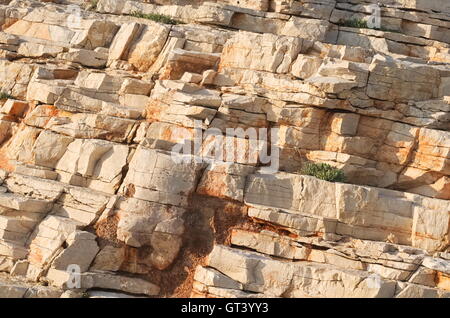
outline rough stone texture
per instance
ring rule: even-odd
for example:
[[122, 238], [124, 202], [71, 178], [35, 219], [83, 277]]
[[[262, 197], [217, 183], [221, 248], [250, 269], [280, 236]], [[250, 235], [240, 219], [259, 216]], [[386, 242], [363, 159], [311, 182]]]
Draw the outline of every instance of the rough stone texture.
[[[371, 1], [197, 0], [99, 0], [95, 8], [81, 1], [0, 0], [0, 243], [0, 297], [231, 297], [450, 297], [450, 7], [447, 1], [381, 0], [381, 29], [347, 27], [349, 19], [369, 20]], [[299, 173], [306, 162], [331, 164], [345, 172], [346, 183], [327, 182]], [[183, 23], [165, 24], [133, 16], [135, 12], [161, 14]], [[280, 161], [272, 172], [264, 152], [270, 147], [269, 153]], [[71, 288], [74, 278], [79, 278], [80, 286]], [[264, 137], [265, 130], [279, 133]], [[72, 13], [74, 3], [81, 7]]]

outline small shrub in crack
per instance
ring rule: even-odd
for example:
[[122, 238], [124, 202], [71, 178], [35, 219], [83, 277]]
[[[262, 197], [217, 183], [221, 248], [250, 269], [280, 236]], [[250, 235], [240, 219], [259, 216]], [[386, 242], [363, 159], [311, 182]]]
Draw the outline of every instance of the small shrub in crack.
[[345, 175], [343, 171], [337, 168], [333, 167], [328, 164], [324, 163], [307, 163], [302, 167], [301, 173], [305, 175], [313, 176], [319, 179], [332, 182], [345, 182]]
[[150, 20], [161, 23], [174, 25], [181, 24], [183, 23], [179, 21], [171, 18], [171, 17], [165, 15], [159, 14], [152, 14], [154, 13], [145, 14], [139, 11], [135, 11], [131, 13], [131, 16], [139, 18], [142, 18]]

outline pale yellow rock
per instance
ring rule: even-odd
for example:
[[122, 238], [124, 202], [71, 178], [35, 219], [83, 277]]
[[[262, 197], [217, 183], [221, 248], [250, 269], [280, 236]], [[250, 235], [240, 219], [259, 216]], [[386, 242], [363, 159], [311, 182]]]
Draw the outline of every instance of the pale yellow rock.
[[294, 62], [291, 67], [291, 73], [295, 76], [304, 79], [308, 78], [315, 74], [319, 69], [319, 68], [322, 63], [322, 59], [316, 57], [305, 55], [299, 54]]
[[288, 73], [290, 65], [296, 58], [302, 47], [302, 41], [300, 38], [276, 36], [269, 34], [260, 35], [246, 32], [239, 32], [234, 37], [227, 41], [223, 51], [220, 65], [220, 69], [230, 68], [247, 69], [272, 72], [277, 73]]
[[[0, 228], [0, 287], [0, 296], [29, 298], [58, 297], [124, 298], [157, 296], [250, 298], [285, 297], [345, 298], [350, 297], [449, 297], [450, 97], [449, 8], [443, 0], [418, 1], [392, 0], [381, 2], [381, 28], [373, 29], [369, 24], [374, 2], [303, 0], [213, 0], [96, 1], [0, 0]], [[345, 173], [345, 184], [300, 174], [306, 163], [326, 163]], [[80, 290], [63, 292], [74, 277], [66, 270], [71, 264], [80, 266]], [[367, 21], [369, 28], [345, 27], [353, 19]]]
[[118, 60], [127, 58], [127, 53], [133, 40], [136, 36], [141, 30], [141, 26], [135, 22], [131, 23], [123, 24], [115, 36], [113, 41], [109, 49], [109, 54], [108, 58], [110, 62], [112, 60]]
[[169, 30], [166, 26], [155, 23], [153, 24], [149, 24], [145, 26], [139, 35], [130, 46], [127, 61], [138, 70], [144, 72], [148, 70], [153, 64], [155, 62], [165, 43], [168, 35]]

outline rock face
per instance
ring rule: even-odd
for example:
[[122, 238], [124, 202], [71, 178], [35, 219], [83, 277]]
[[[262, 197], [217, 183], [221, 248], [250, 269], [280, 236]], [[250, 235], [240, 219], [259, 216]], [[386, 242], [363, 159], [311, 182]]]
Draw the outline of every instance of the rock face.
[[[221, 0], [213, 1], [157, 0], [153, 1], [99, 0], [95, 8], [84, 1], [0, 0], [0, 273], [0, 297], [257, 297], [450, 297], [450, 7], [447, 1], [379, 1], [380, 26], [375, 29], [349, 27], [351, 20], [370, 21], [374, 1]], [[299, 173], [306, 162], [330, 164], [344, 171], [347, 183], [333, 183]], [[137, 17], [135, 12], [159, 14], [175, 20], [168, 24]]]

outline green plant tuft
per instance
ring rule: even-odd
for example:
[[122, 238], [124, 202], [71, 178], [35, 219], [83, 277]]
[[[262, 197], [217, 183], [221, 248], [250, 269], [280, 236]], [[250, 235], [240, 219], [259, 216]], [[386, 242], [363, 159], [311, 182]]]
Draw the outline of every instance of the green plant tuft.
[[368, 25], [367, 21], [362, 19], [348, 19], [350, 20], [339, 21], [338, 25], [340, 26], [347, 27], [358, 28], [371, 29], [386, 32], [390, 32], [399, 33], [399, 31], [383, 27], [379, 28], [370, 28]]
[[328, 164], [324, 163], [306, 163], [303, 167], [301, 171], [302, 174], [307, 175], [313, 176], [319, 179], [332, 182], [345, 182], [345, 175], [343, 171], [337, 168], [333, 167]]
[[0, 92], [0, 100], [9, 99], [14, 99], [14, 96], [13, 96], [9, 94], [4, 92]]
[[96, 9], [98, 4], [98, 0], [91, 0], [90, 4], [91, 8], [92, 9]]
[[351, 20], [346, 20], [339, 23], [339, 25], [346, 27], [359, 28], [369, 28], [368, 25], [367, 21], [360, 19], [349, 19]]
[[135, 11], [130, 14], [134, 17], [148, 19], [156, 22], [174, 25], [181, 24], [183, 23], [179, 21], [171, 18], [171, 17], [165, 15], [159, 14], [155, 14], [151, 13], [149, 14], [145, 14], [139, 11]]

